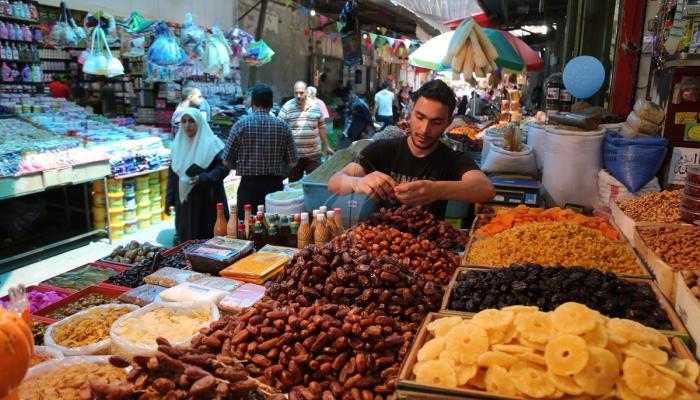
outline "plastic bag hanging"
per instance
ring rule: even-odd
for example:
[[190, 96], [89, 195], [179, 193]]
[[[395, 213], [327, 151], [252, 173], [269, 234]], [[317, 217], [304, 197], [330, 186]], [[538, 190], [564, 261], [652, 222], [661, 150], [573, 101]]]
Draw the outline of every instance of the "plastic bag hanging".
[[262, 40], [252, 42], [248, 48], [247, 55], [243, 58], [248, 64], [256, 66], [260, 66], [265, 64], [271, 61], [275, 53], [263, 40]]
[[147, 56], [149, 62], [158, 66], [169, 66], [178, 65], [184, 61], [187, 57], [184, 51], [176, 42], [172, 36], [170, 30], [164, 22], [159, 22], [156, 28], [156, 33], [157, 37], [151, 46], [148, 51]]
[[116, 21], [113, 15], [107, 14], [101, 10], [89, 13], [85, 18], [83, 24], [87, 32], [88, 31], [99, 26], [105, 32], [106, 43], [114, 43], [119, 39], [117, 31]]
[[98, 40], [97, 35], [97, 30], [93, 30], [91, 40], [91, 44], [90, 51], [84, 51], [81, 55], [81, 59], [84, 55], [84, 61], [82, 71], [87, 74], [97, 74], [97, 67], [95, 53], [95, 45]]
[[225, 32], [225, 36], [228, 41], [231, 48], [233, 52], [233, 57], [241, 57], [247, 55], [248, 48], [253, 41], [254, 41], [254, 37], [249, 33], [244, 30], [237, 27], [230, 27]]
[[58, 20], [52, 28], [49, 37], [49, 43], [53, 46], [57, 48], [72, 47], [76, 47], [78, 43], [78, 39], [73, 28], [69, 25], [67, 13], [67, 8], [65, 2], [60, 3], [61, 12]]
[[121, 27], [128, 33], [134, 35], [139, 34], [143, 34], [153, 29], [158, 21], [150, 20], [152, 21], [147, 20], [136, 11], [133, 11], [130, 15], [126, 20], [116, 23]]
[[221, 31], [218, 27], [214, 26], [207, 40], [207, 47], [205, 53], [204, 66], [205, 64], [205, 72], [220, 77], [226, 77], [230, 72], [230, 60], [233, 53]]
[[204, 43], [206, 39], [205, 31], [201, 28], [195, 25], [192, 14], [191, 13], [187, 13], [184, 20], [183, 25], [180, 43], [189, 59], [194, 60], [201, 59], [204, 55]]

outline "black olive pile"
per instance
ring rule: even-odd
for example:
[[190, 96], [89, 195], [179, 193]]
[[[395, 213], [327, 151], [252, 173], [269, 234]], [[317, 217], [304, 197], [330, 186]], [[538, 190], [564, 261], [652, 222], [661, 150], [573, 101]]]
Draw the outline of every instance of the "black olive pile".
[[108, 257], [102, 259], [105, 261], [131, 265], [138, 264], [146, 260], [152, 260], [155, 256], [156, 253], [163, 250], [162, 248], [146, 242], [142, 244], [136, 241], [132, 241], [126, 246], [120, 245], [113, 250]]
[[513, 305], [522, 305], [537, 306], [544, 311], [549, 311], [566, 302], [579, 302], [612, 318], [627, 318], [656, 329], [673, 330], [672, 325], [650, 285], [642, 282], [633, 282], [622, 279], [608, 272], [578, 267], [545, 267], [535, 264], [527, 264], [522, 266], [513, 265], [509, 268], [502, 268], [483, 270], [472, 270], [460, 273], [451, 292], [448, 308], [452, 310], [474, 312], [490, 308], [500, 308]]
[[194, 243], [190, 244], [179, 249], [174, 253], [164, 257], [160, 258], [157, 262], [156, 269], [160, 269], [165, 267], [169, 267], [186, 270], [192, 270], [192, 265], [186, 257], [185, 252], [193, 249], [199, 246], [199, 244], [205, 242], [202, 240], [195, 240]]
[[152, 260], [145, 260], [139, 264], [121, 273], [110, 277], [106, 282], [110, 284], [124, 287], [133, 288], [140, 286], [144, 284], [143, 279], [152, 273], [151, 268]]

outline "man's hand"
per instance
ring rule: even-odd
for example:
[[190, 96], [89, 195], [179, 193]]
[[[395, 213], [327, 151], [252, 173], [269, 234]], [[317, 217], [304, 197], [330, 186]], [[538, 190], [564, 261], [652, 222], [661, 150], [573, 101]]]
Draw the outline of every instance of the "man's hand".
[[436, 192], [434, 189], [434, 182], [427, 180], [419, 180], [419, 181], [404, 183], [394, 187], [394, 192], [397, 199], [403, 203], [411, 206], [426, 205], [432, 203], [437, 200], [435, 197]]
[[380, 172], [376, 171], [361, 178], [354, 189], [355, 193], [363, 193], [374, 199], [388, 200], [394, 196], [394, 188], [397, 184], [390, 176]]
[[189, 179], [189, 183], [194, 186], [196, 186], [199, 180], [199, 175], [192, 177]]
[[330, 147], [326, 147], [324, 150], [324, 151], [326, 154], [326, 155], [330, 156], [334, 154], [335, 153]]

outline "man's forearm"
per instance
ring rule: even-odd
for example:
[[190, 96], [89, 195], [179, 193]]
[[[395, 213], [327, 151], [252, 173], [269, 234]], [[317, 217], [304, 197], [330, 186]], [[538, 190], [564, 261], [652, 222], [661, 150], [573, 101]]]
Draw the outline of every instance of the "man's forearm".
[[327, 137], [326, 133], [325, 126], [321, 126], [323, 127], [319, 127], [319, 134], [322, 144], [323, 149], [329, 149]]
[[353, 193], [358, 182], [361, 178], [348, 175], [340, 171], [332, 176], [328, 184], [328, 188], [329, 192], [339, 195], [347, 195]]
[[475, 182], [463, 181], [436, 181], [434, 186], [436, 193], [436, 198], [440, 200], [449, 200], [458, 201], [466, 203], [471, 203], [486, 202], [491, 200], [495, 194], [493, 187], [489, 184], [476, 184]]

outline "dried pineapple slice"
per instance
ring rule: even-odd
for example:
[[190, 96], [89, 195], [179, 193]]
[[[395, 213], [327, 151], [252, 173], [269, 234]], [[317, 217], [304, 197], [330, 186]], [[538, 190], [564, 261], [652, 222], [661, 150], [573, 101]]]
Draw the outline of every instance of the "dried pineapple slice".
[[659, 365], [665, 364], [668, 360], [668, 353], [650, 344], [642, 344], [631, 342], [621, 348], [622, 353], [628, 356], [635, 357], [650, 364]]
[[616, 387], [618, 395], [622, 400], [644, 400], [644, 397], [639, 396], [630, 389], [626, 384], [623, 378], [621, 376], [616, 382]]
[[460, 355], [462, 364], [475, 364], [479, 356], [488, 350], [489, 346], [489, 337], [484, 329], [474, 324], [468, 323], [463, 323], [454, 326], [446, 336], [446, 350]]
[[497, 344], [499, 345], [494, 345], [490, 348], [495, 351], [499, 351], [510, 354], [529, 353], [534, 353], [534, 349], [529, 347], [517, 344], [511, 344], [505, 345]]
[[448, 361], [440, 360], [429, 360], [431, 361], [426, 361], [424, 365], [416, 371], [416, 382], [422, 384], [436, 385], [442, 387], [453, 388], [457, 387], [457, 377], [453, 367]]
[[663, 374], [673, 379], [677, 384], [679, 386], [686, 390], [697, 392], [698, 387], [695, 382], [688, 379], [679, 373], [663, 366], [659, 365], [653, 365], [654, 369], [655, 368]]
[[515, 355], [518, 359], [534, 364], [540, 365], [540, 366], [544, 367], [546, 366], [546, 362], [543, 356], [539, 354], [535, 353], [521, 353]]
[[580, 335], [594, 329], [596, 325], [596, 317], [595, 312], [582, 304], [573, 302], [567, 302], [559, 306], [552, 312], [551, 317], [552, 325], [557, 332], [564, 334]]
[[450, 362], [454, 368], [457, 378], [457, 385], [459, 386], [464, 385], [471, 379], [476, 375], [478, 367], [474, 364], [464, 364], [461, 362], [461, 358], [458, 353], [454, 353], [447, 351], [442, 351], [439, 356], [439, 360], [446, 361]]
[[517, 396], [518, 392], [507, 370], [499, 365], [494, 365], [489, 367], [485, 375], [484, 381], [487, 392], [508, 396]]
[[462, 322], [464, 320], [460, 317], [456, 316], [451, 316], [453, 317], [448, 317], [437, 319], [428, 324], [427, 328], [429, 332], [433, 334], [434, 337], [441, 337], [446, 335], [452, 327]]
[[608, 343], [608, 334], [603, 324], [597, 323], [594, 329], [581, 335], [580, 335], [588, 345], [594, 347], [605, 348]]
[[482, 390], [486, 390], [485, 380], [485, 376], [486, 370], [481, 368], [478, 368], [476, 373], [475, 376], [468, 381], [468, 385]]
[[568, 395], [577, 396], [583, 394], [583, 389], [575, 381], [572, 376], [566, 376], [554, 374], [551, 370], [547, 370], [547, 377], [557, 389], [563, 392]]
[[445, 347], [445, 337], [436, 337], [424, 343], [420, 349], [417, 354], [417, 360], [419, 361], [436, 360]]
[[700, 400], [700, 394], [697, 393], [697, 391], [691, 391], [685, 390], [678, 386], [677, 386], [673, 393], [671, 397], [671, 399], [676, 400]]
[[511, 312], [515, 315], [522, 313], [527, 313], [536, 312], [540, 309], [536, 306], [512, 305], [514, 306], [509, 306], [501, 308], [502, 311], [507, 311]]
[[505, 331], [509, 327], [513, 320], [514, 316], [513, 312], [494, 309], [486, 309], [479, 312], [472, 317], [472, 322], [487, 330]]
[[655, 399], [662, 399], [670, 396], [674, 391], [676, 384], [674, 380], [658, 371], [651, 365], [634, 357], [628, 357], [623, 364], [623, 378], [627, 386], [633, 392], [639, 396]]
[[[613, 318], [607, 321], [607, 327], [611, 335], [610, 339], [612, 340], [614, 336], [620, 337], [629, 342], [646, 343], [653, 343], [658, 340], [656, 331], [645, 326], [635, 321], [617, 318]], [[627, 344], [625, 343], [619, 343], [616, 341], [617, 344]]]
[[485, 367], [487, 368], [495, 365], [500, 366], [507, 369], [511, 367], [514, 363], [518, 361], [518, 358], [514, 357], [514, 356], [504, 352], [496, 351], [487, 351], [479, 356], [477, 363], [478, 367]]
[[694, 382], [696, 381], [700, 373], [700, 367], [694, 360], [674, 358], [668, 361], [666, 366], [682, 375], [687, 379]]
[[509, 372], [511, 379], [515, 385], [516, 389], [528, 396], [536, 398], [543, 398], [554, 394], [556, 389], [552, 383], [548, 380], [544, 371], [543, 370], [527, 364], [526, 362], [518, 362], [512, 366]]
[[589, 359], [584, 369], [573, 375], [574, 379], [577, 384], [581, 386], [586, 394], [597, 396], [602, 396], [612, 390], [619, 375], [619, 364], [614, 354], [607, 350], [593, 347], [588, 349], [589, 355]]
[[539, 343], [530, 341], [522, 337], [518, 337], [517, 340], [520, 344], [528, 347], [534, 350], [534, 351], [538, 351], [544, 353], [546, 347], [546, 343]]
[[502, 343], [505, 338], [507, 331], [512, 325], [511, 325], [504, 330], [499, 330], [489, 329], [485, 329], [489, 338], [489, 344], [491, 345], [495, 344]]
[[538, 312], [518, 314], [515, 318], [515, 324], [520, 337], [532, 342], [545, 344], [550, 339], [552, 334], [550, 314], [538, 311]]
[[561, 335], [549, 341], [545, 349], [544, 356], [548, 370], [559, 375], [567, 375], [574, 374], [581, 371], [586, 365], [589, 359], [589, 354], [585, 340], [578, 336], [572, 335]]

